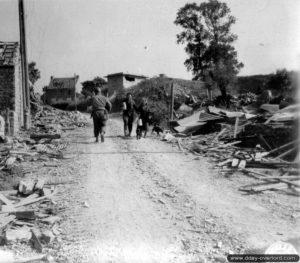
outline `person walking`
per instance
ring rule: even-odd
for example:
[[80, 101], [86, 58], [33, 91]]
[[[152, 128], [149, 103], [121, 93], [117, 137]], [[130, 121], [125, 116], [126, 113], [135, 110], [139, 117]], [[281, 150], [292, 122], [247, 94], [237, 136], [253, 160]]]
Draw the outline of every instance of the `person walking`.
[[142, 124], [144, 133], [144, 137], [145, 139], [148, 131], [150, 119], [150, 114], [151, 114], [149, 109], [148, 102], [146, 98], [144, 98], [143, 97], [142, 102], [138, 108], [136, 110], [140, 115], [141, 121], [142, 119]]
[[92, 113], [91, 115], [93, 119], [94, 129], [94, 135], [96, 139], [96, 142], [100, 142], [98, 138], [100, 134], [101, 137], [101, 142], [104, 142], [104, 137], [106, 130], [106, 123], [108, 119], [108, 112], [111, 110], [112, 106], [110, 102], [106, 97], [101, 94], [101, 88], [96, 86], [94, 94], [91, 99], [92, 109]]
[[134, 117], [134, 112], [136, 108], [136, 106], [131, 93], [127, 93], [126, 96], [127, 97], [123, 100], [123, 104], [122, 106], [123, 110], [123, 114], [124, 132], [124, 136], [126, 137], [130, 137], [132, 132]]

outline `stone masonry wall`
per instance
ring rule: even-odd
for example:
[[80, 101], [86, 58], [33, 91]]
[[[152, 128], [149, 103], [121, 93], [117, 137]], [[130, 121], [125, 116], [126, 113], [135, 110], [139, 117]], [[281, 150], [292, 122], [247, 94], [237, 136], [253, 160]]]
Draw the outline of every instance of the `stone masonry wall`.
[[0, 111], [4, 111], [8, 108], [10, 110], [15, 110], [15, 97], [14, 92], [15, 94], [14, 81], [14, 67], [12, 66], [3, 66], [1, 67], [0, 68]]
[[16, 116], [14, 125], [15, 127], [15, 129], [19, 129], [20, 127], [24, 126], [24, 101], [22, 88], [22, 84], [21, 79], [22, 79], [21, 72], [21, 65], [20, 61], [16, 61], [15, 71], [14, 73], [15, 79], [14, 77], [15, 89], [15, 110]]
[[[0, 69], [0, 112], [2, 112], [2, 115], [5, 116], [7, 125], [6, 129], [6, 133], [10, 135], [14, 135], [24, 123], [23, 104], [23, 96], [21, 86], [21, 82], [20, 69], [17, 65], [16, 67], [12, 66], [1, 66]], [[7, 108], [9, 112], [7, 117]]]

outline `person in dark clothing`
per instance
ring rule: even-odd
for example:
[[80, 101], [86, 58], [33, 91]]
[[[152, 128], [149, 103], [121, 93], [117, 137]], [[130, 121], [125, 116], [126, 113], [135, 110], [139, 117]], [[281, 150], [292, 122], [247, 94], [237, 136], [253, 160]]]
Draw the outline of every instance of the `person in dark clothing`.
[[95, 92], [95, 93], [90, 100], [90, 101], [92, 105], [92, 113], [91, 115], [93, 119], [94, 127], [94, 135], [96, 139], [96, 142], [100, 141], [98, 139], [100, 133], [101, 138], [101, 142], [104, 142], [104, 137], [106, 130], [106, 123], [108, 119], [108, 113], [111, 109], [112, 106], [109, 100], [101, 94], [101, 90], [100, 87], [96, 87]]
[[151, 113], [149, 109], [148, 103], [146, 98], [143, 98], [142, 102], [138, 108], [136, 110], [140, 115], [140, 117], [142, 121], [143, 129], [144, 133], [144, 137], [145, 139], [148, 131], [149, 125], [149, 124], [151, 117]]
[[126, 97], [127, 98], [123, 100], [123, 113], [124, 131], [124, 136], [126, 136], [130, 137], [132, 132], [134, 117], [134, 111], [136, 108], [136, 106], [131, 94], [132, 93], [127, 93]]

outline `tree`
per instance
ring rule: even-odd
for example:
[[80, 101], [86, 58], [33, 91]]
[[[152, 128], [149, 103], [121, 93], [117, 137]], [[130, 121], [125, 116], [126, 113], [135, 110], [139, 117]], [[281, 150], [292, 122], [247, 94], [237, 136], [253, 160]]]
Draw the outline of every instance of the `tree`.
[[40, 77], [40, 72], [36, 67], [36, 62], [30, 62], [28, 65], [28, 69], [29, 79], [33, 85], [34, 83], [35, 85], [35, 82], [39, 79], [40, 79], [41, 75]]
[[82, 85], [82, 89], [81, 93], [86, 97], [90, 96], [95, 89], [95, 87], [104, 87], [104, 86], [107, 82], [102, 78], [97, 76], [92, 80], [88, 80], [81, 83]]
[[185, 49], [188, 55], [188, 59], [184, 63], [188, 70], [193, 72], [194, 80], [200, 80], [204, 81], [210, 86], [219, 88], [223, 97], [227, 97], [226, 89], [234, 80], [239, 71], [244, 65], [237, 60], [237, 53], [232, 43], [237, 39], [236, 35], [230, 32], [232, 26], [235, 22], [235, 18], [230, 15], [230, 10], [226, 4], [215, 0], [209, 0], [198, 5], [195, 3], [187, 4], [178, 10], [176, 20], [173, 22], [177, 25], [182, 27], [183, 31], [177, 35], [177, 44], [186, 44]]
[[278, 69], [275, 74], [272, 74], [266, 84], [266, 88], [272, 90], [282, 93], [289, 91], [292, 89], [292, 82], [288, 72], [286, 69]]

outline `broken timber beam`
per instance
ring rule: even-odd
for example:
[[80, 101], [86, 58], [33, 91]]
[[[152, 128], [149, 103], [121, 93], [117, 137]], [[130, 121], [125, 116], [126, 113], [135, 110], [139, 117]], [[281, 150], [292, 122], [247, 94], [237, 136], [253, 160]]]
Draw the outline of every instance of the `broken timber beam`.
[[61, 135], [59, 134], [32, 134], [31, 133], [30, 138], [33, 139], [37, 140], [45, 138], [50, 139], [60, 139], [61, 137]]
[[267, 156], [273, 153], [283, 149], [291, 145], [299, 143], [299, 140], [295, 140], [293, 141], [292, 141], [279, 147], [272, 150], [268, 153], [269, 154], [265, 156]]

